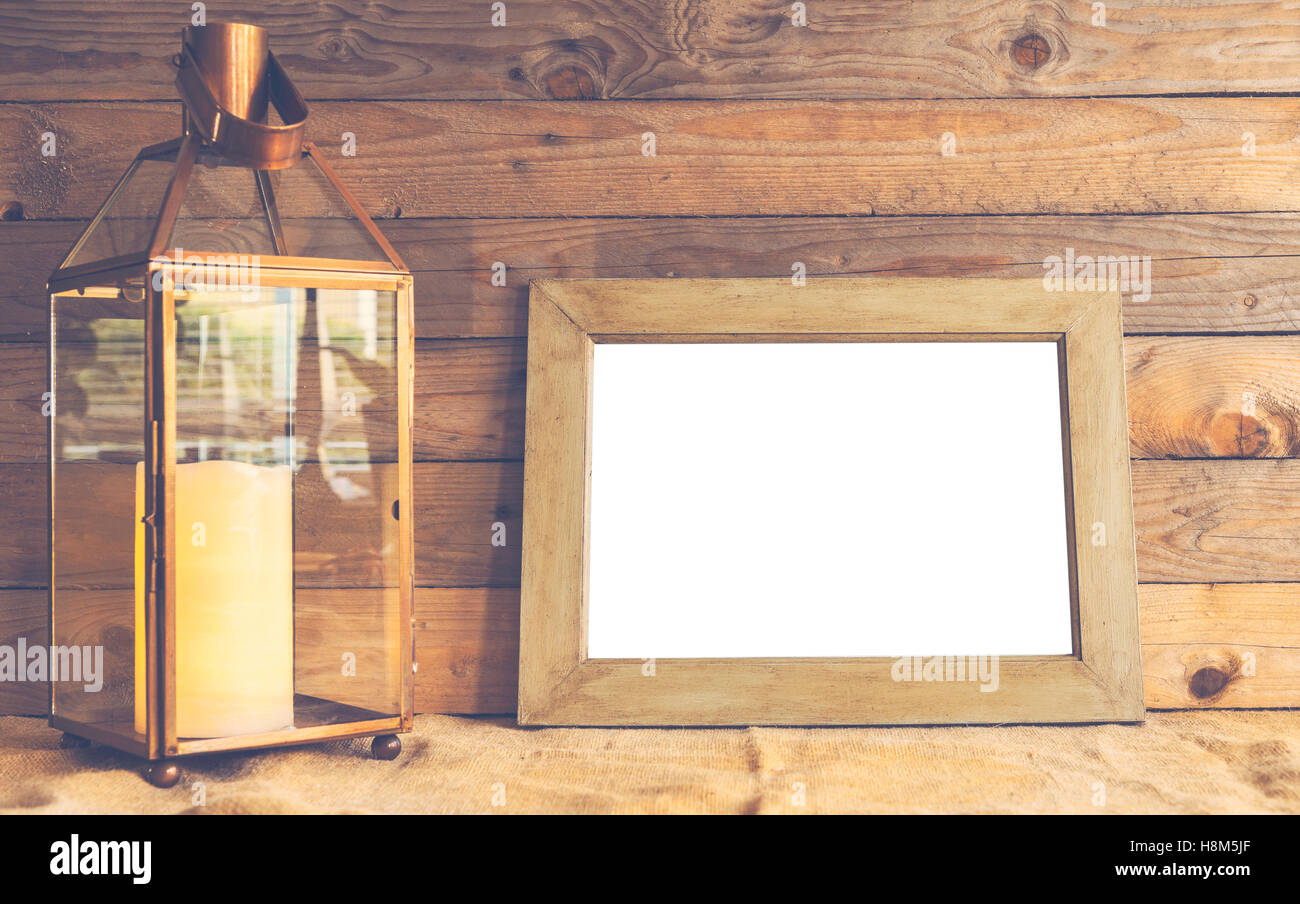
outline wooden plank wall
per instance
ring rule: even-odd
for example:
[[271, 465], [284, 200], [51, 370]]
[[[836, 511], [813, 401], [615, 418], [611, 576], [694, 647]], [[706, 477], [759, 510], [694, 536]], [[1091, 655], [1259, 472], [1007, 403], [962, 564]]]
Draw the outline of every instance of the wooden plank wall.
[[[1150, 298], [1128, 298], [1125, 323], [1147, 703], [1154, 708], [1300, 706], [1300, 96], [1300, 12], [1290, 2], [1145, 0], [1026, 2], [805, 2], [806, 26], [794, 25], [792, 4], [762, 0], [505, 0], [505, 25], [492, 26], [490, 3], [396, 0], [383, 4], [313, 0], [226, 0], [208, 14], [269, 27], [277, 54], [313, 105], [310, 131], [416, 272], [417, 707], [422, 711], [507, 712], [514, 710], [527, 280], [540, 276], [788, 277], [799, 262], [810, 276], [1039, 276], [1050, 254], [1150, 256]], [[190, 3], [44, 0], [0, 6], [0, 500], [0, 643], [44, 635], [43, 280], [138, 147], [172, 136], [178, 119], [169, 61]], [[41, 712], [43, 690], [0, 684], [0, 712]], [[939, 425], [916, 424], [921, 441], [948, 442]], [[357, 157], [339, 155], [342, 132], [356, 135]], [[41, 156], [44, 133], [57, 136], [57, 156]], [[506, 524], [506, 546], [491, 545], [494, 522]]]

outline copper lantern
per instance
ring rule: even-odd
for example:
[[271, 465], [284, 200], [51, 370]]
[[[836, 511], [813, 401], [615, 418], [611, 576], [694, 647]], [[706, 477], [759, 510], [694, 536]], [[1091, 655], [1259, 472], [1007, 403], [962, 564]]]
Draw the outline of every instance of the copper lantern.
[[176, 65], [183, 106], [181, 136], [141, 150], [50, 281], [50, 644], [104, 657], [100, 687], [61, 679], [51, 683], [51, 723], [73, 742], [96, 741], [149, 759], [154, 783], [168, 785], [180, 774], [171, 757], [373, 735], [375, 756], [396, 757], [413, 715], [411, 461], [412, 279], [405, 265], [315, 147], [301, 139], [308, 108], [277, 62], [260, 27], [213, 24], [185, 29]]

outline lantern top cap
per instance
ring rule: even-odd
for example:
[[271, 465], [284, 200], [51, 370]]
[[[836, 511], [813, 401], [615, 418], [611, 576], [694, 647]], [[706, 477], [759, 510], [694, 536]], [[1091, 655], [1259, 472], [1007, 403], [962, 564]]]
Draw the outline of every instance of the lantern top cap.
[[182, 52], [189, 50], [193, 61], [198, 65], [205, 81], [218, 102], [235, 116], [264, 123], [267, 110], [266, 74], [270, 55], [267, 33], [264, 28], [242, 23], [214, 23], [209, 25], [186, 27], [182, 33]]
[[[308, 117], [307, 105], [269, 48], [267, 32], [260, 27], [238, 23], [215, 23], [184, 28], [177, 63], [176, 87], [184, 105], [186, 124], [229, 160], [260, 169], [278, 169], [294, 165], [302, 147], [304, 126]], [[283, 124], [267, 124], [268, 111], [273, 105]]]
[[[254, 256], [266, 267], [408, 274], [405, 264], [315, 146], [302, 140], [308, 108], [269, 48], [266, 30], [242, 23], [213, 23], [183, 29], [176, 84], [184, 107], [182, 136], [142, 149], [49, 281], [51, 292], [74, 288], [163, 259], [176, 260], [181, 254]], [[279, 124], [267, 123], [272, 107], [279, 116]]]

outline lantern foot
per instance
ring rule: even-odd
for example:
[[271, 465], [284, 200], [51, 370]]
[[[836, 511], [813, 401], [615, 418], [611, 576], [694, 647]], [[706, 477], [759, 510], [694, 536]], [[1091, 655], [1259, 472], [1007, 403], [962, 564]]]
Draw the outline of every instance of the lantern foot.
[[64, 731], [59, 744], [61, 749], [72, 749], [89, 747], [92, 744], [90, 740]]
[[401, 741], [395, 734], [377, 736], [372, 740], [371, 751], [373, 758], [383, 760], [394, 760], [401, 753]]
[[178, 783], [180, 776], [180, 771], [178, 766], [175, 762], [167, 760], [160, 760], [150, 763], [146, 773], [147, 780], [157, 788], [170, 788]]

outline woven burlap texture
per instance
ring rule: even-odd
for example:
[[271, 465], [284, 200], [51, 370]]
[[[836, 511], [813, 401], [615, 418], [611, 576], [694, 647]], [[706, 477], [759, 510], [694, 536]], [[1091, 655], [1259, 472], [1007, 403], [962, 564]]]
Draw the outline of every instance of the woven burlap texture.
[[373, 761], [366, 740], [184, 759], [182, 783], [162, 791], [143, 782], [138, 761], [105, 748], [59, 749], [59, 734], [37, 718], [0, 717], [0, 813], [722, 813], [1175, 813], [1300, 812], [1300, 710], [1151, 713], [1145, 725], [856, 728], [644, 729], [520, 729], [507, 719], [420, 715], [396, 762]]

